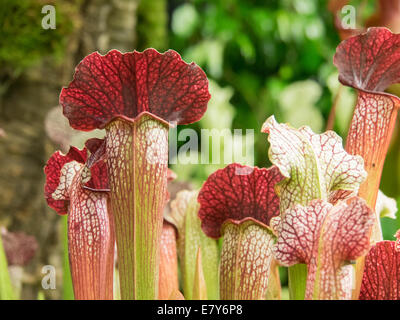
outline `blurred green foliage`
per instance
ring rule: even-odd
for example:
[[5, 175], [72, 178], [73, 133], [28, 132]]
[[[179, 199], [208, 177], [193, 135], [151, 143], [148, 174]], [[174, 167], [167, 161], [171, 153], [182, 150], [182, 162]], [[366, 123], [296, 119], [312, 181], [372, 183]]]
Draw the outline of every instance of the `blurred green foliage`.
[[[46, 1], [30, 0], [2, 0], [0, 7], [0, 70], [3, 72], [7, 70], [12, 73], [12, 76], [17, 74], [27, 67], [37, 62], [42, 58], [52, 56], [61, 61], [67, 40], [67, 35], [71, 33], [73, 29], [73, 20], [71, 16], [74, 7], [73, 3], [78, 1], [57, 2], [53, 0]], [[41, 26], [42, 18], [46, 15], [41, 13], [42, 7], [47, 4], [56, 6], [56, 29], [45, 30]]]
[[[230, 90], [233, 94], [225, 96], [226, 102], [221, 102], [221, 97], [212, 94], [212, 108], [216, 108], [216, 99], [226, 106], [229, 102], [233, 107], [232, 128], [255, 129], [255, 165], [268, 166], [266, 134], [260, 133], [261, 125], [269, 115], [274, 114], [278, 121], [291, 122], [294, 126], [309, 125], [317, 132], [323, 131], [338, 85], [336, 69], [331, 61], [339, 40], [337, 33], [333, 26], [333, 19], [326, 7], [326, 1], [316, 0], [300, 1], [261, 1], [219, 0], [209, 1], [201, 0], [185, 1], [171, 0], [170, 4], [171, 14], [171, 31], [169, 41], [170, 47], [181, 53], [186, 61], [194, 61], [204, 69], [210, 79], [214, 80], [222, 90]], [[205, 176], [197, 173], [200, 165], [193, 169], [192, 178], [196, 179]], [[207, 125], [204, 121], [192, 126], [198, 129]], [[328, 84], [328, 80], [336, 80], [336, 86]], [[222, 115], [216, 117], [219, 121], [226, 116]], [[212, 110], [210, 105], [206, 115]], [[187, 169], [184, 178], [188, 178]]]
[[1, 225], [0, 227], [0, 300], [9, 300], [16, 299], [16, 296], [12, 284], [9, 273], [6, 256], [5, 251], [3, 245], [1, 234]]
[[167, 25], [168, 19], [167, 0], [157, 0], [155, 1], [140, 1], [137, 11], [137, 16], [138, 22], [136, 30], [137, 34], [137, 47], [139, 50], [143, 50], [149, 47], [154, 47], [161, 51], [167, 50]]
[[[333, 129], [345, 139], [356, 99], [355, 90], [339, 85], [337, 69], [333, 66], [333, 55], [340, 40], [333, 24], [333, 17], [327, 8], [327, 0], [272, 0], [268, 1], [258, 0], [247, 1], [235, 0], [169, 0], [169, 9], [171, 13], [169, 39], [169, 47], [179, 51], [187, 62], [194, 61], [203, 68], [211, 80], [211, 89], [212, 97], [204, 120], [191, 126], [197, 130], [231, 124], [230, 128], [255, 129], [254, 164], [263, 167], [269, 166], [267, 136], [259, 131], [266, 118], [273, 113], [279, 122], [289, 122], [294, 126], [309, 125], [316, 132], [325, 131], [326, 124], [332, 105], [336, 104], [336, 115]], [[399, 152], [400, 138], [395, 137], [386, 162], [381, 185], [382, 190], [389, 196], [400, 199], [400, 156]], [[211, 172], [226, 165], [177, 165], [172, 168], [178, 173], [178, 179], [190, 180], [199, 187]], [[354, 0], [349, 3], [357, 8], [357, 23], [361, 25], [376, 10], [374, 1]], [[396, 222], [388, 218], [382, 218], [385, 239], [393, 239], [393, 234], [400, 226], [400, 216]], [[214, 119], [214, 123], [208, 121], [207, 117]]]

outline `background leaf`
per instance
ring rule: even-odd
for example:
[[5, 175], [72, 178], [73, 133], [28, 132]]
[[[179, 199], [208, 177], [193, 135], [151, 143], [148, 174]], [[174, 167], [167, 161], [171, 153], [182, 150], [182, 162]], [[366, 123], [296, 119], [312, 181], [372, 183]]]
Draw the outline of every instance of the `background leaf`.
[[16, 299], [8, 270], [8, 266], [6, 257], [3, 245], [1, 234], [0, 235], [0, 300], [12, 300]]

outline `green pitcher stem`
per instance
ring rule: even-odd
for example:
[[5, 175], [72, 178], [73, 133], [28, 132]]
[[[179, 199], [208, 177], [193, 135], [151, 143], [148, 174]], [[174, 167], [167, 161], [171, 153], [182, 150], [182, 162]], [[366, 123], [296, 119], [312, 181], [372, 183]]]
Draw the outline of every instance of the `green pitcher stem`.
[[291, 300], [304, 300], [305, 296], [306, 285], [307, 279], [307, 265], [305, 264], [297, 264], [288, 268], [289, 293], [289, 295]]
[[119, 119], [112, 122], [107, 126], [106, 146], [107, 150], [107, 165], [109, 173], [111, 206], [115, 217], [116, 236], [118, 256], [118, 265], [120, 277], [121, 296], [122, 300], [133, 299], [157, 299], [158, 293], [158, 268], [160, 256], [160, 241], [162, 229], [163, 210], [166, 199], [167, 169], [168, 163], [168, 125], [146, 114], [141, 116], [133, 122], [124, 121]]
[[183, 287], [185, 299], [189, 300], [193, 299], [193, 287], [195, 279], [197, 252], [201, 247], [202, 257], [202, 269], [206, 285], [208, 299], [214, 300], [219, 298], [218, 267], [218, 259], [219, 255], [217, 243], [215, 240], [206, 236], [201, 229], [201, 222], [198, 216], [199, 204], [197, 200], [197, 192], [194, 192], [188, 204], [185, 215], [184, 234], [184, 251], [182, 267], [183, 275]]

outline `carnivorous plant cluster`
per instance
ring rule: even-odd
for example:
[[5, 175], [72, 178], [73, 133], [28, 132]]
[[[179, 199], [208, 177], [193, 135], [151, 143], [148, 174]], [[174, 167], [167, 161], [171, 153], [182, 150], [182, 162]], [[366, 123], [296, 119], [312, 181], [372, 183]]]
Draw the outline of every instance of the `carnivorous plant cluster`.
[[[370, 28], [366, 33], [349, 38], [338, 46], [334, 59], [341, 83], [357, 90], [358, 98], [345, 146], [333, 130], [318, 134], [306, 126], [297, 129], [278, 122], [270, 115], [260, 130], [268, 135], [270, 168], [261, 168], [232, 163], [210, 175], [199, 190], [181, 190], [170, 198], [167, 188], [174, 175], [168, 168], [168, 127], [197, 122], [206, 111], [210, 97], [207, 77], [197, 65], [185, 63], [175, 51], [170, 50], [162, 54], [153, 49], [137, 52], [123, 53], [113, 50], [103, 56], [95, 52], [88, 56], [78, 65], [72, 82], [61, 91], [60, 102], [72, 128], [87, 131], [97, 128], [105, 129], [105, 139], [89, 139], [83, 151], [72, 146], [66, 156], [56, 151], [45, 166], [46, 181], [45, 194], [48, 204], [60, 214], [68, 214], [68, 245], [75, 299], [113, 299], [114, 269], [118, 267], [122, 299], [281, 299], [281, 286], [278, 269], [288, 266], [290, 299], [400, 299], [400, 231], [396, 241], [383, 241], [379, 223], [380, 211], [396, 209], [377, 202], [381, 173], [396, 120], [399, 98], [383, 91], [390, 85], [400, 81], [400, 37], [384, 28]], [[116, 242], [117, 264], [113, 257]]]

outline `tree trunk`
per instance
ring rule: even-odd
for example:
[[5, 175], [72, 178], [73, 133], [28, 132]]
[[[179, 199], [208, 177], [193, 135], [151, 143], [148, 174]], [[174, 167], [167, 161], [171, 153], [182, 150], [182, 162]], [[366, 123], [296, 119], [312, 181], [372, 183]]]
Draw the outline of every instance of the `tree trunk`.
[[0, 126], [6, 134], [0, 138], [0, 225], [5, 225], [10, 231], [23, 231], [37, 239], [39, 249], [34, 258], [24, 270], [25, 274], [21, 299], [36, 299], [41, 286], [42, 274], [42, 266], [50, 264], [56, 267], [56, 290], [44, 290], [46, 298], [61, 298], [61, 281], [62, 277], [60, 219], [45, 203], [43, 192], [44, 180], [43, 168], [49, 156], [58, 148], [45, 136], [44, 121], [47, 113], [52, 107], [57, 106], [59, 94], [62, 86], [66, 86], [72, 78], [74, 67], [85, 55], [97, 50], [104, 53], [112, 48], [116, 48], [122, 51], [130, 51], [134, 48], [135, 40], [136, 12], [138, 0], [87, 0], [79, 3], [78, 17], [74, 17], [75, 29], [68, 37], [62, 64], [51, 58], [43, 58], [39, 64], [26, 70], [11, 84], [0, 98]]

